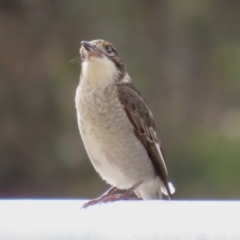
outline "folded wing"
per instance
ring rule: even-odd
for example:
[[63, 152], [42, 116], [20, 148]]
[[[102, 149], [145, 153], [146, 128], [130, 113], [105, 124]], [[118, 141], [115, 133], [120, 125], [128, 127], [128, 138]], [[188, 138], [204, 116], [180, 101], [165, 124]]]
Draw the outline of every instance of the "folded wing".
[[120, 101], [125, 112], [131, 123], [134, 132], [136, 136], [141, 142], [145, 148], [154, 166], [156, 173], [160, 178], [164, 184], [165, 188], [161, 191], [170, 198], [172, 193], [174, 192], [174, 188], [168, 182], [168, 175], [166, 166], [158, 137], [156, 131], [155, 123], [153, 117], [153, 116], [144, 99], [136, 88], [132, 82], [126, 82], [117, 84], [119, 97]]

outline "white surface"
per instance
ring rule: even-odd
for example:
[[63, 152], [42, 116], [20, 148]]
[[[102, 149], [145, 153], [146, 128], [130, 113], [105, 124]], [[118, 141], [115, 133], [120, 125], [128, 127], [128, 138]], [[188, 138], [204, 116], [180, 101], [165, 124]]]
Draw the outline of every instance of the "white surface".
[[85, 202], [80, 200], [0, 200], [0, 240], [29, 239], [40, 240], [51, 239], [68, 239], [72, 240], [79, 239], [89, 239], [93, 240], [98, 239], [106, 240], [111, 239], [167, 239], [185, 240], [192, 239], [202, 240], [209, 239], [225, 240], [240, 239], [240, 202], [208, 201], [132, 201], [118, 202], [96, 206], [81, 210], [81, 205]]

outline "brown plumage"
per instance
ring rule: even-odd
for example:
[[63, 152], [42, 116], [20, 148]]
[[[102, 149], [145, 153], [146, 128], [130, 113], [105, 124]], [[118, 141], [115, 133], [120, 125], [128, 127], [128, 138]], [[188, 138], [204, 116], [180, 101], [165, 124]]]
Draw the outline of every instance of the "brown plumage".
[[[118, 83], [117, 85], [119, 94], [119, 98], [122, 105], [126, 114], [132, 125], [134, 133], [144, 146], [154, 166], [155, 170], [157, 174], [161, 179], [164, 184], [168, 194], [168, 196], [171, 200], [171, 192], [168, 185], [168, 175], [166, 166], [163, 157], [163, 155], [158, 137], [156, 131], [155, 123], [151, 112], [147, 105], [145, 100], [137, 89], [132, 82], [126, 83]], [[159, 148], [161, 152], [159, 154]]]
[[[88, 206], [100, 202], [104, 202], [127, 198], [131, 193], [135, 192], [137, 196], [145, 200], [150, 199], [161, 199], [164, 192], [170, 200], [174, 189], [168, 181], [168, 174], [160, 144], [157, 134], [153, 116], [146, 102], [140, 93], [134, 85], [126, 70], [125, 65], [115, 48], [108, 42], [104, 40], [96, 40], [89, 42], [83, 42], [80, 51], [82, 62], [82, 68], [80, 78], [80, 82], [76, 94], [76, 105], [79, 129], [86, 149], [90, 159], [93, 165], [96, 170], [106, 182], [113, 186], [106, 194], [99, 198], [91, 201], [84, 206]], [[128, 190], [122, 195], [112, 195], [116, 189]]]

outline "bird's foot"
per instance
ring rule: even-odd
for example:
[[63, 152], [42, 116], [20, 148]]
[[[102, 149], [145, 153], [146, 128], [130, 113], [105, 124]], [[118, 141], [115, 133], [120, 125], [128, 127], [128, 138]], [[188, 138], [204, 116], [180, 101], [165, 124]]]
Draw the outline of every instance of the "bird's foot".
[[125, 192], [126, 193], [120, 194], [110, 195], [106, 196], [102, 199], [101, 203], [107, 203], [121, 200], [138, 199], [138, 198], [134, 196], [134, 198], [132, 195], [136, 189], [141, 183], [138, 183], [136, 184]]
[[128, 194], [130, 193], [126, 192], [122, 194], [117, 194], [110, 196], [105, 197], [100, 203], [100, 204], [103, 203], [108, 203], [117, 201], [122, 200], [141, 200], [141, 199], [135, 196], [131, 196], [132, 193]]
[[93, 199], [83, 204], [82, 208], [81, 206], [82, 209], [87, 208], [94, 205], [99, 204], [102, 202], [103, 198], [102, 197], [98, 197], [100, 198]]
[[95, 199], [93, 199], [84, 204], [83, 204], [82, 208], [86, 208], [90, 206], [97, 205], [95, 204], [107, 203], [122, 200], [127, 200], [132, 199], [136, 200], [141, 198], [135, 197], [130, 196], [134, 193], [135, 189], [142, 183], [136, 183], [132, 188], [128, 189], [125, 193], [121, 194], [119, 194], [111, 195], [118, 189], [115, 187], [110, 188], [106, 193], [105, 193], [101, 196]]
[[118, 194], [106, 196], [102, 196], [95, 199], [93, 199], [89, 201], [88, 202], [83, 204], [82, 209], [85, 208], [87, 208], [94, 205], [99, 204], [99, 205], [103, 203], [108, 203], [121, 200], [141, 200], [141, 199], [135, 196], [131, 196], [128, 194], [122, 193], [124, 194]]
[[104, 194], [99, 197], [95, 199], [93, 199], [84, 204], [83, 204], [82, 208], [86, 208], [90, 206], [97, 205], [95, 204], [100, 204], [104, 199], [112, 194], [116, 191], [117, 191], [117, 188], [115, 187], [111, 187], [111, 188], [104, 193]]

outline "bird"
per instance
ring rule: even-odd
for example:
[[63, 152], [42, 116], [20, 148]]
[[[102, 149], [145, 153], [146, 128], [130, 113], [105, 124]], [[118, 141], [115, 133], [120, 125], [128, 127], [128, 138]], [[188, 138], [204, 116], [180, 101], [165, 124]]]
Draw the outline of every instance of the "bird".
[[[82, 140], [89, 158], [96, 171], [106, 183], [112, 186], [108, 191], [99, 197], [91, 200], [82, 206], [87, 207], [98, 203], [109, 202], [130, 198], [135, 193], [136, 197], [143, 200], [162, 199], [162, 192], [170, 200], [175, 190], [173, 184], [168, 181], [168, 173], [161, 146], [157, 133], [153, 115], [140, 91], [135, 86], [126, 69], [125, 63], [119, 55], [116, 49], [110, 42], [100, 39], [89, 41], [82, 41], [80, 49], [81, 65], [81, 71], [79, 83], [77, 87], [75, 98], [75, 102], [78, 126]], [[126, 192], [122, 194], [113, 194], [118, 190], [122, 190]]]

